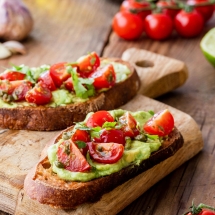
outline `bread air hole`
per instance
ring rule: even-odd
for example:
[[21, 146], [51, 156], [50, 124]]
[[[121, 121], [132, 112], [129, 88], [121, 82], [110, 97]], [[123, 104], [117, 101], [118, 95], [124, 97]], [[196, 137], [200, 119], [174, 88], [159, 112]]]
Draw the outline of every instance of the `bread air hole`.
[[136, 66], [145, 68], [149, 67], [153, 67], [154, 65], [155, 64], [151, 61], [145, 60], [141, 60], [143, 61], [139, 61], [135, 62], [135, 64]]

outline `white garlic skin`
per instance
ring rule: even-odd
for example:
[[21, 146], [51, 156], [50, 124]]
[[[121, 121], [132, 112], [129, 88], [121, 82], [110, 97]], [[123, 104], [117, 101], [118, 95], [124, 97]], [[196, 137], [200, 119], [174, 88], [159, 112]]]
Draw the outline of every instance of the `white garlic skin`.
[[29, 10], [28, 9], [21, 0], [0, 0], [0, 39], [8, 41], [9, 40], [13, 40], [20, 41], [26, 38], [28, 34], [29, 34], [33, 27], [33, 19]]

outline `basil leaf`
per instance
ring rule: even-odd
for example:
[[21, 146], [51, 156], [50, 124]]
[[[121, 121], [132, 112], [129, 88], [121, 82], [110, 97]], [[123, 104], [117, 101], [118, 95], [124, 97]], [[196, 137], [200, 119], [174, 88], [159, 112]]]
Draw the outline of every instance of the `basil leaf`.
[[79, 149], [84, 148], [86, 147], [86, 143], [83, 141], [75, 141], [75, 142], [77, 145]]

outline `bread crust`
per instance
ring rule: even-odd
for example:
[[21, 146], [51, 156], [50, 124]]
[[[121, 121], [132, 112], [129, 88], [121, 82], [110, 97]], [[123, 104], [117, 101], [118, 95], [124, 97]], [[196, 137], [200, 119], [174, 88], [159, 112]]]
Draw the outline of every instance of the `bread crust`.
[[111, 58], [107, 60], [121, 63], [125, 65], [130, 69], [131, 73], [127, 79], [114, 85], [114, 87], [91, 98], [85, 102], [70, 104], [65, 106], [51, 107], [39, 106], [31, 107], [33, 106], [10, 108], [0, 108], [0, 127], [5, 128], [21, 130], [22, 129], [27, 130], [48, 131], [57, 130], [61, 130], [66, 128], [72, 125], [76, 122], [83, 121], [88, 112], [94, 112], [100, 110], [108, 110], [115, 109], [124, 104], [133, 98], [137, 93], [139, 89], [140, 85], [140, 80], [134, 67], [127, 62], [123, 61], [120, 59]]
[[[49, 162], [47, 158], [47, 150], [43, 152], [41, 158], [39, 162], [27, 175], [24, 184], [24, 189], [26, 193], [30, 198], [38, 201], [42, 204], [47, 204], [53, 207], [57, 208], [68, 209], [72, 209], [76, 208], [80, 204], [98, 201], [102, 195], [112, 190], [123, 183], [158, 164], [176, 153], [182, 146], [184, 141], [182, 136], [180, 132], [175, 127], [174, 130], [169, 134], [169, 138], [164, 141], [160, 149], [152, 154], [148, 159], [142, 161], [140, 165], [132, 165], [110, 175], [106, 176], [86, 182], [68, 182], [58, 178], [58, 176], [51, 171], [51, 167]], [[47, 145], [55, 143], [57, 141], [53, 141]], [[57, 139], [61, 138], [59, 136]]]

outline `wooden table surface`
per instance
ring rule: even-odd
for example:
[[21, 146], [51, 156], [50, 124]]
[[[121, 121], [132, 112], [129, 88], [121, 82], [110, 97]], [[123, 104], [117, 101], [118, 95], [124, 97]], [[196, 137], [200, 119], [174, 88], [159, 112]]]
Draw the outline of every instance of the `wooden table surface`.
[[[160, 42], [149, 39], [145, 36], [136, 41], [125, 41], [119, 38], [111, 31], [111, 22], [114, 15], [119, 9], [120, 1], [108, 0], [77, 0], [53, 0], [49, 2], [41, 0], [25, 0], [34, 18], [34, 28], [27, 39], [23, 43], [29, 52], [25, 55], [15, 55], [8, 59], [2, 60], [0, 62], [1, 67], [9, 67], [11, 63], [18, 65], [23, 63], [30, 66], [39, 66], [43, 64], [51, 64], [62, 61], [75, 61], [78, 57], [91, 51], [96, 51], [100, 56], [111, 57], [120, 57], [125, 50], [132, 47], [140, 48], [180, 60], [186, 63], [189, 71], [189, 77], [187, 81], [183, 86], [156, 99], [188, 114], [196, 121], [202, 132], [204, 143], [204, 148], [200, 153], [166, 177], [151, 188], [135, 201], [118, 214], [122, 215], [133, 214], [158, 215], [168, 215], [173, 214], [180, 215], [187, 210], [194, 199], [196, 204], [202, 202], [206, 204], [215, 206], [215, 164], [214, 150], [215, 146], [215, 80], [215, 69], [205, 59], [201, 52], [199, 45], [201, 39], [206, 32], [211, 28], [215, 26], [215, 14], [205, 27], [201, 35], [192, 39], [185, 39], [180, 37], [174, 33], [170, 39]], [[6, 215], [3, 211], [0, 215]]]

